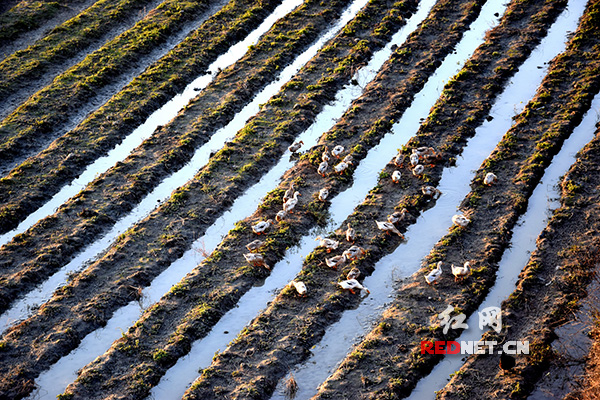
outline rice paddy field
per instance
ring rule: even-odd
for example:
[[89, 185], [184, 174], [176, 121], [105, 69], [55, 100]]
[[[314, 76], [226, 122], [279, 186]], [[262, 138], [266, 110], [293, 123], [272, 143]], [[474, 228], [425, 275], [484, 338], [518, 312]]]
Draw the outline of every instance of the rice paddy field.
[[[600, 0], [55, 0], [6, 0], [0, 8], [0, 399], [493, 399], [598, 399], [598, 270], [600, 248]], [[507, 357], [498, 351], [466, 352], [424, 351], [424, 344], [455, 343], [464, 348], [477, 341], [502, 345], [520, 342], [527, 351]], [[481, 318], [492, 307], [497, 313], [486, 327]]]

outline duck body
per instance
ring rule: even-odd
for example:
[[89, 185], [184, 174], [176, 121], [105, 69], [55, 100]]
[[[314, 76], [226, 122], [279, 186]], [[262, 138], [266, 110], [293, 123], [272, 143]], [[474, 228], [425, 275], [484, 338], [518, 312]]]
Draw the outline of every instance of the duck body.
[[394, 224], [403, 220], [404, 220], [405, 217], [408, 211], [404, 208], [400, 211], [396, 211], [388, 216], [387, 219], [388, 222]]
[[393, 183], [399, 183], [401, 179], [401, 172], [399, 170], [395, 170], [392, 175], [392, 179]]
[[461, 227], [466, 227], [470, 222], [470, 221], [467, 217], [462, 214], [457, 214], [452, 217], [452, 220], [453, 224], [454, 224]]
[[290, 146], [289, 146], [288, 150], [293, 153], [294, 153], [300, 149], [303, 144], [303, 141], [301, 140], [297, 142], [296, 142]]
[[347, 224], [347, 228], [345, 232], [346, 240], [349, 242], [354, 243], [356, 238], [356, 232], [354, 228], [353, 229], [349, 223]]
[[342, 255], [335, 256], [325, 260], [326, 265], [331, 268], [336, 269], [339, 267], [344, 265], [347, 261], [347, 260], [346, 256], [342, 254]]
[[343, 252], [343, 254], [347, 259], [352, 260], [358, 259], [360, 257], [366, 254], [366, 252], [363, 248], [359, 246], [353, 245], [353, 246]]
[[337, 249], [339, 245], [339, 241], [327, 238], [323, 238], [320, 236], [316, 236], [318, 237], [314, 240], [319, 240], [319, 247], [324, 247], [326, 248], [328, 253], [332, 250], [336, 250]]
[[289, 283], [288, 286], [293, 287], [294, 287], [300, 297], [306, 297], [307, 295], [307, 288], [304, 282], [294, 280]]
[[394, 233], [396, 234], [403, 239], [404, 239], [404, 237], [393, 224], [387, 221], [375, 221], [377, 225], [378, 229], [382, 230], [383, 231], [387, 234]]
[[296, 191], [293, 197], [285, 202], [283, 206], [283, 210], [287, 213], [291, 213], [293, 209], [294, 209], [298, 202], [298, 198], [301, 194], [300, 193]]
[[287, 202], [288, 200], [292, 198], [295, 192], [295, 190], [294, 183], [292, 182], [289, 187], [284, 194], [283, 199], [283, 203]]
[[329, 190], [326, 188], [321, 188], [319, 192], [318, 199], [321, 201], [325, 201], [329, 195]]
[[329, 168], [329, 165], [327, 161], [322, 161], [319, 166], [317, 171], [321, 176], [325, 177], [325, 175]]
[[457, 267], [452, 264], [451, 267], [452, 274], [454, 275], [455, 279], [455, 281], [468, 275], [470, 271], [470, 261], [466, 261], [462, 267]]
[[339, 174], [343, 173], [352, 163], [353, 162], [347, 162], [343, 161], [339, 163], [334, 167], [335, 172]]
[[348, 273], [346, 277], [347, 280], [352, 280], [352, 279], [356, 280], [357, 279], [361, 276], [361, 272], [360, 271], [357, 267], [353, 267]]
[[418, 154], [414, 153], [412, 153], [409, 157], [410, 163], [413, 167], [419, 164], [420, 159], [419, 158]]
[[259, 235], [261, 234], [265, 234], [265, 231], [270, 228], [273, 222], [270, 218], [269, 220], [265, 221], [260, 221], [254, 225], [252, 227], [253, 232]]
[[490, 186], [495, 183], [496, 183], [497, 179], [497, 176], [494, 174], [490, 172], [486, 174], [486, 175], [483, 182], [484, 184]]
[[279, 211], [278, 211], [275, 217], [276, 221], [279, 222], [283, 221], [287, 217], [287, 213], [285, 210], [281, 210]]
[[344, 151], [344, 147], [340, 145], [336, 145], [331, 152], [331, 153], [334, 157], [339, 158], [340, 156]]
[[349, 290], [352, 294], [355, 294], [354, 290], [356, 289], [360, 290], [364, 290], [368, 293], [371, 293], [370, 292], [366, 287], [361, 284], [355, 279], [350, 279], [338, 282], [338, 284], [341, 288], [345, 290]]
[[261, 240], [257, 239], [247, 244], [246, 247], [248, 250], [248, 251], [252, 252], [257, 250], [263, 246], [264, 246], [265, 242]]
[[423, 194], [432, 198], [435, 199], [439, 198], [441, 194], [441, 191], [438, 189], [432, 186], [425, 186], [421, 188], [421, 190]]
[[321, 159], [324, 162], [329, 162], [330, 160], [330, 158], [328, 148], [326, 145], [322, 154]]
[[243, 255], [247, 262], [248, 262], [254, 266], [262, 266], [269, 270], [270, 270], [270, 267], [266, 262], [263, 255], [258, 253], [247, 253]]
[[438, 261], [436, 268], [431, 271], [430, 273], [425, 276], [425, 279], [428, 285], [431, 285], [435, 283], [441, 275], [442, 273], [442, 261]]
[[415, 166], [412, 172], [414, 176], [419, 177], [422, 175], [423, 175], [425, 167], [421, 164], [419, 164]]
[[396, 155], [393, 161], [394, 165], [401, 168], [403, 167], [405, 160], [405, 156], [400, 153]]

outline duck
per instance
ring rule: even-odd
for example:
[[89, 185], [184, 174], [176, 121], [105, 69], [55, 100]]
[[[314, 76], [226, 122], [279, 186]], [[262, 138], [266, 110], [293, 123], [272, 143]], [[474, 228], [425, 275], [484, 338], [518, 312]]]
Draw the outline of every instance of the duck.
[[281, 210], [276, 214], [275, 218], [277, 222], [281, 222], [287, 217], [287, 213], [285, 210]]
[[397, 211], [387, 216], [387, 221], [393, 224], [403, 220], [408, 212], [409, 211], [405, 208], [404, 207], [401, 211]]
[[442, 192], [438, 189], [432, 186], [422, 186], [421, 190], [423, 194], [432, 198], [435, 199], [439, 198]]
[[357, 279], [361, 276], [361, 272], [360, 271], [357, 267], [353, 267], [348, 273], [346, 277], [347, 280], [352, 280], [352, 279], [356, 280]]
[[343, 255], [348, 259], [352, 261], [353, 260], [357, 259], [362, 256], [366, 254], [366, 251], [362, 247], [355, 245], [353, 245], [353, 246], [343, 252]]
[[398, 167], [402, 168], [404, 164], [405, 160], [405, 156], [403, 154], [399, 153], [394, 157], [393, 164], [397, 166]]
[[344, 147], [340, 145], [336, 145], [331, 152], [331, 153], [334, 157], [339, 158], [342, 152], [343, 153], [344, 151]]
[[413, 154], [417, 154], [419, 158], [420, 159], [429, 162], [436, 158], [437, 154], [435, 150], [431, 147], [420, 147], [412, 150]]
[[342, 266], [348, 261], [345, 255], [344, 254], [340, 255], [334, 256], [325, 260], [326, 265], [331, 268], [336, 269], [340, 266]]
[[353, 159], [353, 155], [351, 154], [349, 154], [345, 156], [342, 161], [347, 163], [352, 164], [354, 160]]
[[438, 261], [436, 268], [434, 269], [424, 277], [428, 285], [435, 283], [442, 273], [442, 261]]
[[326, 201], [326, 200], [329, 195], [329, 190], [326, 188], [321, 188], [318, 195], [318, 199], [321, 201]]
[[401, 239], [404, 239], [404, 235], [398, 231], [398, 229], [391, 223], [387, 221], [375, 221], [377, 225], [378, 228], [383, 231], [387, 234], [390, 234], [390, 232], [396, 233]]
[[293, 153], [294, 153], [300, 149], [303, 144], [304, 144], [302, 140], [301, 140], [297, 142], [296, 142], [290, 146], [289, 146], [288, 150]]
[[327, 253], [331, 252], [331, 250], [336, 250], [340, 244], [339, 241], [333, 239], [325, 238], [320, 237], [322, 236], [318, 236], [314, 239], [319, 241], [319, 247], [324, 247], [327, 249]]
[[399, 183], [401, 179], [401, 172], [399, 170], [395, 170], [392, 175], [392, 179], [393, 183]]
[[253, 232], [259, 235], [264, 234], [266, 230], [270, 228], [273, 223], [273, 220], [269, 219], [266, 221], [260, 221], [258, 222], [254, 225], [252, 227]]
[[452, 219], [453, 224], [454, 224], [461, 227], [465, 227], [470, 223], [470, 219], [469, 219], [463, 214], [457, 214], [453, 216]]
[[292, 213], [293, 208], [294, 209], [298, 202], [298, 196], [301, 196], [300, 192], [296, 191], [293, 197], [285, 202], [283, 206], [283, 210], [287, 213]]
[[456, 282], [460, 277], [461, 279], [469, 274], [470, 270], [470, 261], [466, 261], [462, 267], [455, 267], [453, 263], [451, 266], [451, 271], [455, 278]]
[[295, 187], [293, 181], [291, 184], [290, 182], [290, 186], [285, 192], [283, 198], [283, 203], [287, 202], [288, 200], [292, 198], [295, 192]]
[[422, 175], [424, 172], [425, 167], [421, 164], [419, 164], [415, 166], [412, 172], [414, 176], [418, 177]]
[[338, 282], [338, 284], [341, 288], [345, 290], [349, 290], [352, 294], [355, 294], [354, 290], [356, 289], [360, 290], [364, 290], [368, 293], [371, 293], [370, 292], [366, 287], [361, 284], [355, 279], [350, 279]]
[[328, 147], [326, 146], [325, 145], [324, 150], [321, 156], [321, 160], [324, 162], [329, 162], [331, 158], [330, 159]]
[[248, 262], [254, 266], [263, 266], [268, 270], [272, 269], [270, 267], [266, 262], [263, 255], [258, 253], [247, 253], [243, 255], [247, 262]]
[[336, 172], [339, 174], [343, 173], [352, 163], [353, 162], [348, 162], [342, 161], [334, 167], [335, 172]]
[[321, 176], [325, 177], [325, 175], [329, 168], [329, 165], [327, 161], [322, 161], [319, 166], [317, 171]]
[[356, 233], [355, 229], [351, 227], [350, 222], [349, 224], [348, 222], [346, 232], [345, 230], [346, 240], [349, 242], [354, 243], [356, 238]]
[[248, 250], [248, 251], [252, 252], [257, 250], [263, 246], [264, 246], [265, 242], [261, 240], [257, 239], [247, 244], [246, 247]]
[[307, 288], [304, 282], [293, 280], [287, 285], [290, 287], [294, 287], [300, 297], [306, 297], [307, 295]]
[[497, 179], [497, 176], [494, 174], [490, 172], [486, 174], [486, 175], [483, 182], [485, 185], [490, 186], [495, 183], [496, 183]]
[[419, 158], [418, 154], [414, 153], [412, 153], [409, 157], [410, 162], [413, 167], [419, 164], [420, 159]]

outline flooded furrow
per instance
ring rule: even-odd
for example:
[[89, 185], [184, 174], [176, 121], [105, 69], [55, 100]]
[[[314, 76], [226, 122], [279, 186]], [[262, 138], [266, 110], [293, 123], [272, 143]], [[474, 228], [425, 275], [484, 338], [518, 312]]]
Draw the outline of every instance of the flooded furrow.
[[[66, 185], [44, 205], [32, 213], [14, 229], [0, 236], [0, 246], [6, 244], [18, 234], [24, 232], [40, 220], [54, 213], [58, 207], [85, 187], [99, 175], [105, 172], [118, 162], [122, 161], [160, 126], [164, 125], [171, 120], [214, 79], [217, 73], [238, 61], [247, 53], [249, 47], [257, 43], [261, 36], [271, 28], [275, 22], [289, 13], [303, 2], [299, 0], [287, 0], [276, 8], [273, 13], [264, 20], [262, 24], [241, 41], [235, 44], [225, 53], [220, 56], [207, 68], [208, 72], [197, 77], [182, 91], [149, 116], [144, 123], [137, 127], [118, 145], [105, 156], [98, 159], [86, 168], [83, 173], [70, 183]], [[214, 5], [222, 6], [223, 1]]]
[[[316, 45], [297, 58], [296, 62], [284, 69], [277, 80], [263, 90], [225, 127], [218, 130], [208, 142], [197, 150], [188, 164], [172, 175], [165, 179], [126, 216], [117, 222], [108, 233], [85, 249], [46, 281], [17, 302], [8, 310], [0, 316], [0, 333], [16, 322], [30, 315], [35, 307], [48, 299], [56, 288], [64, 284], [70, 274], [79, 270], [98, 256], [121, 234], [146, 216], [162, 202], [169, 198], [172, 192], [193, 177], [207, 163], [212, 151], [220, 147], [244, 126], [247, 119], [258, 111], [259, 104], [263, 103], [285, 84], [303, 63], [310, 59], [309, 55], [319, 49]], [[290, 12], [300, 4], [302, 0], [288, 0], [282, 4], [254, 31], [243, 41], [232, 47], [231, 51], [222, 56], [221, 62], [226, 63], [259, 39], [276, 21]], [[55, 211], [54, 207], [63, 202], [81, 189], [78, 181], [62, 189], [60, 198], [56, 197], [40, 211], [38, 218], [42, 218], [44, 213], [49, 214]], [[132, 141], [142, 142], [145, 135], [151, 134], [155, 124], [159, 124], [163, 120], [161, 115], [155, 113], [152, 120], [146, 121], [150, 126], [142, 125], [130, 136]], [[168, 118], [180, 104], [187, 103], [199, 86], [190, 85], [182, 95], [175, 98], [161, 110], [169, 112]], [[133, 150], [137, 146], [136, 142], [117, 147], [113, 152], [112, 157], [127, 156], [124, 152]], [[194, 83], [206, 86], [212, 75], [208, 74], [198, 78]], [[84, 179], [93, 180], [98, 172], [88, 169]], [[111, 160], [100, 159], [99, 163], [106, 166]], [[1, 237], [2, 241], [10, 239], [9, 233]], [[36, 223], [35, 217], [27, 220], [31, 224]], [[212, 66], [219, 69], [220, 64]]]
[[[531, 195], [526, 213], [520, 217], [513, 231], [513, 235], [508, 249], [504, 253], [498, 267], [496, 282], [479, 307], [478, 312], [488, 307], [500, 307], [502, 302], [507, 298], [514, 289], [520, 273], [529, 260], [531, 254], [535, 249], [538, 236], [547, 224], [553, 210], [560, 205], [558, 201], [560, 194], [558, 190], [558, 184], [561, 178], [575, 161], [577, 152], [594, 138], [595, 125], [600, 121], [600, 93], [593, 100], [591, 107], [580, 124], [564, 143], [559, 153], [553, 158], [552, 163], [548, 166], [542, 179]], [[443, 388], [449, 379], [450, 375], [461, 368], [463, 361], [461, 355], [448, 355], [438, 364], [428, 376], [420, 381], [411, 394], [409, 399], [414, 400], [433, 397], [435, 392]], [[464, 331], [456, 341], [479, 341], [485, 330], [479, 329], [479, 314], [474, 312], [466, 323], [469, 328]], [[573, 10], [575, 14], [579, 11]]]
[[[563, 49], [567, 34], [576, 28], [577, 20], [583, 11], [582, 7], [564, 12], [560, 21], [554, 24], [549, 34], [521, 67], [492, 108], [489, 115], [494, 119], [485, 122], [477, 129], [474, 137], [470, 139], [455, 167], [444, 170], [438, 189], [443, 193], [434, 206], [422, 214], [415, 225], [410, 226], [405, 234], [407, 242], [379, 261], [375, 268], [375, 272], [364, 280], [364, 285], [370, 289], [371, 293], [357, 309], [346, 311], [340, 320], [329, 329], [320, 343], [311, 352], [315, 355], [291, 372], [299, 386], [299, 395], [303, 398], [308, 398], [316, 394], [318, 387], [345, 357], [350, 352], [352, 345], [356, 343], [366, 334], [393, 296], [395, 282], [409, 276], [419, 269], [423, 259], [438, 240], [446, 233], [452, 216], [456, 211], [463, 198], [470, 190], [470, 181], [482, 161], [488, 156], [511, 125], [511, 117], [519, 113], [527, 102], [534, 94], [546, 71], [546, 64]], [[273, 398], [284, 399], [283, 390], [284, 380], [282, 380]], [[407, 124], [401, 120], [395, 128], [402, 131], [406, 130]], [[427, 115], [430, 107], [426, 107], [421, 110]], [[448, 221], [448, 225], [437, 223], [437, 221]]]

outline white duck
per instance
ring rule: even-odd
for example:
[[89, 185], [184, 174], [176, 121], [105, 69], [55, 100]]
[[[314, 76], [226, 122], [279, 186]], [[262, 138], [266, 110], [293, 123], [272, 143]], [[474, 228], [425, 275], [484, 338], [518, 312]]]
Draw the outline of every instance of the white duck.
[[425, 276], [425, 279], [428, 285], [435, 283], [442, 273], [442, 261], [438, 261], [436, 268], [431, 271], [430, 273]]
[[343, 254], [347, 259], [352, 260], [358, 259], [360, 257], [366, 254], [366, 251], [362, 247], [355, 245], [353, 245], [348, 249], [343, 252]]
[[368, 293], [371, 293], [370, 292], [366, 287], [361, 284], [355, 279], [349, 279], [342, 281], [338, 282], [338, 285], [343, 289], [348, 290], [353, 294], [355, 294], [354, 290], [356, 289], [360, 290], [364, 290]]
[[307, 288], [304, 282], [292, 280], [288, 285], [290, 287], [294, 287], [300, 297], [306, 297], [307, 295]]
[[419, 158], [418, 154], [414, 153], [412, 153], [409, 158], [410, 160], [410, 162], [413, 167], [419, 164], [420, 159]]
[[393, 161], [394, 165], [395, 165], [398, 167], [402, 167], [404, 163], [405, 159], [405, 156], [400, 153], [398, 153], [395, 157]]
[[265, 242], [261, 240], [257, 239], [247, 244], [246, 247], [248, 250], [248, 251], [252, 252], [257, 250], [263, 246], [264, 246]]
[[356, 233], [355, 229], [351, 227], [350, 223], [348, 223], [347, 226], [347, 228], [345, 232], [346, 240], [349, 242], [354, 243], [356, 239]]
[[333, 250], [337, 249], [339, 245], [339, 241], [327, 238], [323, 238], [320, 236], [318, 236], [314, 239], [319, 241], [319, 246], [317, 247], [324, 247], [327, 249], [327, 253], [331, 252], [331, 250]]
[[287, 216], [287, 212], [285, 210], [281, 210], [276, 214], [275, 218], [277, 222], [280, 222], [284, 220]]
[[344, 254], [332, 257], [325, 260], [326, 265], [331, 268], [336, 269], [339, 267], [344, 265], [347, 261], [347, 260], [346, 256]]
[[331, 158], [330, 159], [328, 148], [329, 147], [325, 146], [321, 158], [323, 162], [329, 162]]
[[344, 147], [340, 145], [336, 145], [331, 152], [331, 153], [334, 157], [339, 158], [340, 156], [344, 151]]
[[263, 255], [258, 253], [247, 253], [243, 255], [247, 262], [248, 262], [254, 266], [262, 266], [269, 270], [271, 269], [269, 265], [266, 262]]
[[418, 177], [422, 175], [423, 174], [425, 169], [423, 165], [421, 164], [419, 164], [415, 166], [412, 172], [414, 176]]
[[299, 195], [300, 197], [301, 193], [296, 191], [291, 199], [287, 200], [283, 205], [283, 210], [287, 213], [291, 213], [293, 209], [294, 209], [298, 202], [298, 197]]
[[483, 182], [484, 184], [489, 186], [497, 182], [497, 176], [494, 174], [490, 172], [486, 174], [486, 175]]
[[288, 150], [293, 153], [294, 153], [300, 149], [303, 144], [303, 141], [301, 140], [297, 142], [296, 142], [290, 146], [289, 146]]
[[461, 214], [457, 214], [453, 216], [452, 219], [453, 224], [454, 224], [461, 227], [465, 227], [470, 223], [470, 219], [468, 219], [465, 215]]
[[284, 203], [293, 197], [295, 191], [294, 182], [290, 183], [290, 187], [285, 191], [283, 198], [283, 203]]
[[329, 165], [327, 161], [322, 161], [319, 166], [317, 171], [321, 176], [325, 177], [325, 175], [329, 168]]
[[318, 195], [318, 199], [321, 201], [325, 201], [329, 195], [329, 190], [326, 188], [321, 188]]
[[375, 221], [377, 225], [378, 228], [388, 234], [391, 232], [396, 233], [400, 238], [404, 239], [404, 237], [393, 224], [387, 221]]
[[451, 266], [451, 271], [454, 276], [456, 281], [460, 278], [466, 277], [469, 274], [470, 270], [470, 261], [466, 261], [462, 267], [455, 267], [453, 263]]
[[339, 163], [334, 167], [335, 172], [339, 174], [343, 173], [352, 163], [353, 162], [347, 162], [343, 161]]
[[427, 196], [434, 198], [432, 199], [437, 199], [441, 195], [441, 191], [438, 189], [432, 186], [423, 186], [421, 189], [422, 193]]
[[260, 221], [258, 222], [254, 225], [252, 227], [253, 232], [259, 235], [261, 234], [265, 234], [265, 231], [270, 228], [273, 223], [273, 220], [269, 219], [266, 221]]
[[401, 179], [401, 172], [399, 170], [395, 170], [392, 175], [392, 179], [393, 183], [399, 183]]
[[357, 279], [359, 278], [361, 274], [360, 270], [356, 267], [353, 267], [348, 273], [346, 277], [347, 280]]
[[403, 220], [408, 212], [409, 211], [405, 208], [404, 207], [401, 211], [397, 211], [387, 216], [387, 221], [393, 224]]

